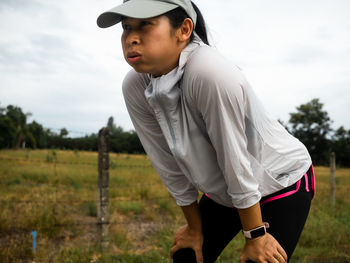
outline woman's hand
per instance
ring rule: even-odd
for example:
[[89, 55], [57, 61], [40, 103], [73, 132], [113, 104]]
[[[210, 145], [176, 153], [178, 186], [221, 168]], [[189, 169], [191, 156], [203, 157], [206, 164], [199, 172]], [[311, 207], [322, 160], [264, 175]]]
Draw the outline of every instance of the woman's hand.
[[178, 229], [175, 235], [175, 240], [171, 249], [170, 252], [171, 257], [173, 257], [174, 253], [180, 249], [185, 248], [191, 248], [194, 250], [196, 257], [197, 263], [203, 263], [202, 247], [203, 243], [203, 236], [201, 231], [190, 229], [188, 225], [184, 225]]
[[248, 260], [251, 260], [257, 263], [283, 263], [287, 262], [287, 255], [284, 250], [273, 236], [267, 233], [260, 237], [253, 239], [246, 239], [246, 243], [240, 257], [240, 263], [244, 263]]

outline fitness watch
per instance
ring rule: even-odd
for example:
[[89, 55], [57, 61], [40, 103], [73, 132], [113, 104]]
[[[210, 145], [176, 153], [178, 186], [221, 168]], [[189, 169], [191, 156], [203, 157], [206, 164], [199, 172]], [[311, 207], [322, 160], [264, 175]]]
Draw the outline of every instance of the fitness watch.
[[266, 230], [269, 226], [269, 224], [264, 222], [264, 225], [247, 231], [243, 231], [244, 236], [249, 239], [252, 239], [265, 235], [267, 231]]

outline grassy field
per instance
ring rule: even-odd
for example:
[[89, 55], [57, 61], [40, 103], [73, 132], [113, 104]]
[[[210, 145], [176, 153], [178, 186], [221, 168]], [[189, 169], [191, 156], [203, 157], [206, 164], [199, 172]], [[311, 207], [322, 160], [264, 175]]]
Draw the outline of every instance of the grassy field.
[[[17, 151], [3, 150], [0, 154], [0, 262], [30, 262], [41, 263], [57, 262], [61, 263], [134, 262], [171, 262], [168, 255], [174, 231], [185, 222], [181, 212], [153, 170], [147, 157], [143, 155], [110, 154], [110, 221], [109, 232], [110, 246], [106, 249], [100, 250], [96, 215], [97, 191], [97, 153], [89, 152], [46, 150], [21, 150]], [[339, 263], [350, 262], [350, 169], [337, 169], [336, 174], [336, 204], [333, 208], [329, 204], [329, 167], [316, 167], [317, 191], [306, 226], [291, 262], [306, 263], [318, 262], [327, 263]], [[238, 262], [239, 254], [243, 244], [243, 239], [240, 234], [230, 244], [217, 262]], [[33, 252], [31, 234], [33, 230], [37, 231], [36, 253]]]

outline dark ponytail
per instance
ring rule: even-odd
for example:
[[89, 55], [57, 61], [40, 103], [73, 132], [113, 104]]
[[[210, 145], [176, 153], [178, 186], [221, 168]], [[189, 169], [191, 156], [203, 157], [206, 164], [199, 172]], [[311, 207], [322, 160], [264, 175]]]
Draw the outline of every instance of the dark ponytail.
[[[197, 14], [197, 17], [196, 26], [194, 30], [201, 39], [205, 44], [209, 45], [206, 26], [205, 21], [202, 14], [197, 6], [191, 1], [192, 5], [194, 9]], [[185, 11], [180, 7], [177, 8], [164, 14], [166, 16], [167, 16], [172, 26], [172, 27], [176, 29], [180, 27], [185, 19], [189, 17]], [[192, 32], [191, 39], [191, 41], [194, 37], [194, 34]]]
[[196, 24], [195, 31], [205, 44], [209, 45], [208, 37], [207, 32], [205, 21], [203, 16], [201, 12], [197, 6], [191, 1], [192, 5], [194, 9], [197, 14], [197, 20]]

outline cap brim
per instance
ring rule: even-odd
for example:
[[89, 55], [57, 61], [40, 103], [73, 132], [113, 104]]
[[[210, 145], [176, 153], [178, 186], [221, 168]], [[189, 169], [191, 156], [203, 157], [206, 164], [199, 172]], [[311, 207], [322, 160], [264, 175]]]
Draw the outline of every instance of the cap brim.
[[114, 25], [118, 23], [122, 20], [122, 17], [127, 17], [141, 19], [149, 18], [158, 16], [170, 11], [178, 7], [177, 5], [169, 3], [157, 1], [141, 0], [136, 1], [128, 1], [123, 4], [116, 7], [108, 11], [103, 13], [98, 17], [97, 21], [97, 25], [102, 28], [106, 28]]

